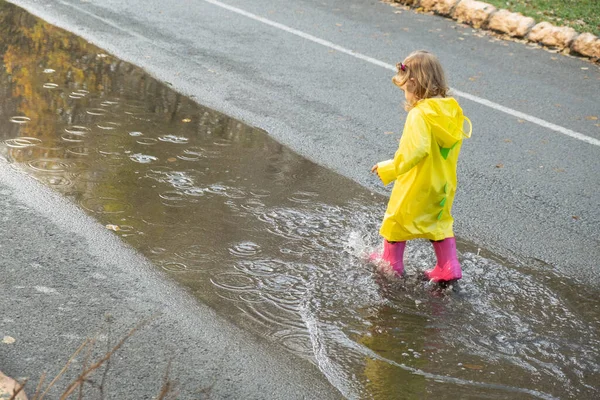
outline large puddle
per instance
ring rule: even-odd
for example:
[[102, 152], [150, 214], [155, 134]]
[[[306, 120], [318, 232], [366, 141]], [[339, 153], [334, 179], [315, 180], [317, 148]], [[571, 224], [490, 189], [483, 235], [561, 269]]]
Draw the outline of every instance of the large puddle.
[[264, 132], [197, 104], [161, 84], [136, 67], [112, 57], [89, 43], [46, 23], [7, 3], [0, 2], [0, 51], [4, 65], [0, 70], [0, 151], [13, 165], [64, 194], [142, 253], [200, 299], [237, 324], [282, 346], [286, 350], [317, 363], [327, 378], [349, 398], [373, 399], [470, 398], [598, 398], [600, 377], [599, 291], [576, 285], [545, 266], [510, 265], [460, 243], [465, 278], [459, 292], [438, 292], [418, 279], [418, 273], [436, 262], [429, 242], [410, 242], [406, 258], [408, 277], [403, 281], [387, 277], [363, 258], [379, 241], [376, 234], [386, 199], [304, 159], [269, 138]]

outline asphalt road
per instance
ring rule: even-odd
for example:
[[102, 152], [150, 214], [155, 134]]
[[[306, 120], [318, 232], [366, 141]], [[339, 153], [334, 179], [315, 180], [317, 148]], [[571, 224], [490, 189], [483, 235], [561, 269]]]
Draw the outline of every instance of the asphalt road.
[[[271, 136], [305, 156], [375, 191], [386, 193], [376, 178], [368, 172], [373, 164], [394, 154], [405, 114], [401, 108], [402, 93], [390, 83], [393, 72], [388, 69], [412, 50], [424, 48], [437, 53], [446, 68], [451, 87], [526, 114], [526, 119], [465, 98], [458, 98], [474, 126], [473, 136], [462, 148], [459, 189], [454, 208], [456, 234], [521, 265], [552, 269], [597, 288], [600, 283], [600, 212], [600, 145], [600, 121], [585, 117], [600, 117], [600, 70], [597, 65], [511, 42], [497, 41], [446, 19], [393, 8], [381, 2], [354, 0], [307, 1], [225, 0], [235, 11], [213, 0], [169, 1], [65, 0], [11, 1], [48, 21], [80, 35], [122, 59], [135, 63], [181, 92], [206, 105], [266, 130]], [[183, 346], [185, 356], [172, 375], [186, 378], [185, 363], [195, 361], [206, 348], [224, 356], [223, 370], [239, 371], [239, 380], [229, 387], [226, 380], [219, 381], [218, 397], [245, 395], [236, 388], [249, 388], [245, 398], [258, 398], [265, 387], [272, 388], [272, 399], [289, 389], [282, 382], [300, 382], [295, 391], [301, 399], [308, 382], [313, 382], [318, 399], [337, 395], [312, 366], [302, 363], [297, 371], [293, 361], [251, 345], [244, 334], [236, 331], [215, 345], [207, 338], [204, 346]], [[19, 188], [19, 179], [11, 178], [6, 165], [0, 163], [6, 200], [4, 230], [18, 223], [20, 233], [41, 225], [70, 244], [75, 255], [117, 245], [90, 239], [104, 229], [95, 229], [80, 247], [69, 239], [73, 232], [94, 224], [89, 220], [67, 227], [60, 225], [60, 214], [77, 215], [73, 209], [49, 207], [60, 199], [40, 189]], [[165, 301], [153, 300], [154, 285], [162, 286], [160, 275], [144, 278], [150, 269], [140, 268], [123, 277], [145, 285], [143, 289], [127, 286], [111, 290], [134, 304], [146, 304], [147, 310], [133, 309], [119, 321], [131, 321], [155, 310], [170, 309], [174, 316], [154, 332], [167, 340], [171, 328], [193, 344], [198, 326], [181, 325], [183, 320], [198, 318], [219, 331], [221, 319], [202, 320], [205, 310], [197, 311], [187, 298], [172, 287], [165, 289]], [[51, 274], [42, 275], [36, 257], [49, 254], [49, 248], [35, 249], [49, 236], [29, 237], [30, 245], [8, 255], [3, 264], [14, 263], [11, 285], [24, 286], [23, 302], [41, 295], [52, 300], [53, 291], [77, 293], [75, 285], [43, 284], [53, 279]], [[31, 369], [66, 354], [65, 349], [88, 334], [81, 329], [61, 341], [61, 347], [43, 357], [32, 355]], [[269, 370], [255, 375], [227, 353], [227, 343], [240, 343], [241, 361], [255, 361]], [[74, 323], [86, 326], [99, 318], [83, 308]], [[549, 127], [551, 123], [583, 135], [576, 139]], [[46, 262], [54, 264], [72, 261], [66, 253]], [[118, 265], [107, 263], [109, 270], [92, 279], [115, 274]], [[10, 219], [16, 213], [26, 214], [27, 225]], [[5, 316], [3, 329], [22, 316]], [[40, 327], [50, 326], [41, 313], [35, 317]], [[138, 361], [153, 352], [149, 348], [134, 356]], [[164, 362], [169, 356], [161, 352], [156, 362]], [[17, 244], [28, 240], [26, 235], [14, 238]], [[370, 58], [345, 53], [347, 48]], [[532, 116], [548, 123], [529, 123]], [[55, 335], [63, 334], [67, 327], [57, 327]], [[22, 256], [22, 265], [9, 260]], [[57, 307], [61, 300], [57, 297], [50, 307]], [[3, 304], [14, 298], [5, 293]]]
[[[418, 14], [375, 1], [307, 0], [301, 1], [227, 0], [226, 4], [211, 0], [175, 1], [60, 0], [12, 1], [46, 20], [82, 36], [119, 57], [136, 64], [199, 102], [266, 130], [271, 136], [309, 158], [376, 191], [386, 192], [369, 170], [373, 163], [393, 155], [405, 115], [400, 106], [402, 93], [389, 82], [393, 72], [385, 67], [403, 59], [411, 50], [426, 48], [441, 58], [453, 88], [583, 135], [596, 143], [589, 143], [470, 100], [458, 97], [474, 126], [473, 137], [464, 145], [459, 172], [459, 189], [454, 207], [456, 235], [492, 251], [528, 265], [544, 265], [568, 276], [595, 285], [600, 284], [600, 271], [596, 263], [600, 256], [600, 170], [599, 122], [590, 118], [600, 116], [600, 67], [583, 60], [562, 56], [514, 42], [499, 41], [440, 17]], [[333, 44], [372, 58], [368, 61], [327, 46]]]

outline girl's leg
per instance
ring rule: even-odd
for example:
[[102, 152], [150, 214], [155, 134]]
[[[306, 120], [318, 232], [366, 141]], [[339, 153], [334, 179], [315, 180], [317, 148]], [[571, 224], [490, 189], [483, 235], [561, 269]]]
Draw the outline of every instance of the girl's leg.
[[406, 245], [406, 241], [400, 242], [389, 242], [384, 239], [384, 250], [382, 258], [386, 261], [389, 262], [393, 270], [399, 275], [403, 275], [404, 271], [403, 256]]
[[440, 241], [432, 241], [437, 260], [437, 263], [434, 269], [425, 271], [425, 274], [429, 280], [436, 282], [457, 280], [462, 278], [462, 272], [457, 255], [455, 238], [451, 237]]

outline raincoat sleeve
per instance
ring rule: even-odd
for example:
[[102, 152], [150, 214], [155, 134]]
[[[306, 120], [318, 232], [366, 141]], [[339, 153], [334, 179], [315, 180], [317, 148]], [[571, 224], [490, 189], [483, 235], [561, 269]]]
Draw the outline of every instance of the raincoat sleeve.
[[394, 159], [381, 162], [377, 164], [378, 166], [377, 173], [385, 186], [396, 180], [401, 175], [407, 172], [421, 162], [430, 152], [431, 140], [431, 135], [430, 130], [421, 112], [414, 108], [408, 115], [398, 149], [395, 154]]

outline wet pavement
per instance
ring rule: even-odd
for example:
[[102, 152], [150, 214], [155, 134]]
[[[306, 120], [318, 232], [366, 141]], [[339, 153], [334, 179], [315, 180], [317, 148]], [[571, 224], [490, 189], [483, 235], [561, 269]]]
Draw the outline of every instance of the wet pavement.
[[569, 281], [547, 265], [511, 264], [463, 241], [459, 243], [465, 276], [458, 290], [440, 291], [420, 280], [420, 272], [435, 263], [431, 245], [421, 241], [410, 242], [406, 254], [407, 278], [402, 280], [387, 276], [365, 258], [378, 244], [377, 229], [387, 199], [301, 157], [270, 138], [265, 132], [248, 126], [179, 95], [138, 68], [117, 59], [77, 37], [50, 25], [2, 2], [0, 48], [5, 67], [0, 73], [0, 153], [15, 167], [60, 192], [141, 253], [202, 302], [245, 329], [317, 365], [330, 382], [349, 398], [422, 398], [593, 398], [598, 396], [597, 382], [600, 378], [600, 319], [598, 290]]

